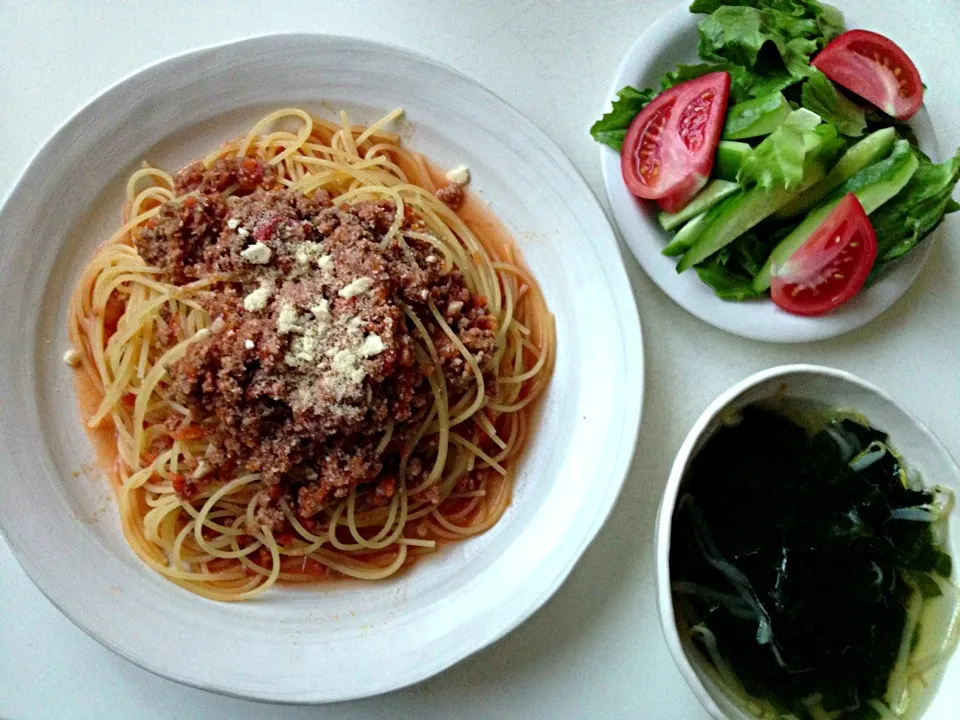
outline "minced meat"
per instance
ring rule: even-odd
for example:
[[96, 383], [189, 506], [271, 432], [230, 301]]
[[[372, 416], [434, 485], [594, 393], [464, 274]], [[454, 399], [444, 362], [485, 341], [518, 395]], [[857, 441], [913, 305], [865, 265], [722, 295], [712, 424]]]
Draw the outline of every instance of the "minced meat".
[[[299, 518], [308, 519], [356, 489], [363, 508], [387, 503], [395, 492], [401, 450], [426, 417], [435, 399], [427, 377], [438, 372], [444, 376], [451, 404], [476, 388], [473, 371], [429, 307], [432, 302], [448, 327], [473, 356], [491, 392], [494, 380], [493, 360], [497, 349], [495, 318], [486, 311], [486, 299], [470, 292], [458, 270], [447, 268], [430, 243], [412, 238], [381, 244], [397, 218], [394, 204], [382, 200], [335, 206], [322, 190], [310, 197], [275, 187], [272, 169], [243, 161], [218, 161], [208, 170], [192, 164], [176, 178], [177, 188], [193, 194], [167, 202], [135, 241], [143, 260], [162, 269], [174, 284], [215, 275], [219, 281], [199, 299], [215, 320], [213, 333], [191, 344], [184, 357], [170, 368], [175, 395], [212, 439], [205, 460], [212, 468], [209, 478], [221, 477], [227, 469], [260, 473], [271, 492], [257, 496], [256, 519], [263, 526], [279, 531], [286, 521], [277, 503], [283, 497]], [[418, 331], [406, 313], [416, 314], [437, 349], [439, 368], [419, 349]], [[436, 447], [428, 444], [408, 464], [416, 474], [432, 466]], [[407, 208], [400, 227], [426, 233], [425, 225]], [[380, 440], [392, 424], [392, 441], [378, 454]], [[243, 189], [224, 199], [222, 191]]]

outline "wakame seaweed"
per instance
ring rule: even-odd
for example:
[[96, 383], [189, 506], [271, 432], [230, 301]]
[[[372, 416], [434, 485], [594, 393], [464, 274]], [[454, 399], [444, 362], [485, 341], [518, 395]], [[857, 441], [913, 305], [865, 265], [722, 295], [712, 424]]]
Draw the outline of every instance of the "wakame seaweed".
[[840, 719], [876, 717], [867, 701], [884, 697], [904, 634], [907, 602], [915, 588], [940, 588], [931, 574], [950, 575], [950, 558], [938, 545], [929, 522], [894, 517], [895, 510], [932, 505], [932, 494], [907, 488], [900, 462], [887, 443], [887, 434], [848, 418], [826, 419], [815, 433], [778, 412], [755, 405], [744, 408], [739, 423], [723, 426], [693, 459], [676, 510], [671, 553], [671, 575], [679, 609], [691, 626], [702, 622], [715, 638], [718, 651], [750, 694], [793, 712], [799, 718], [811, 717], [804, 702], [815, 696], [827, 711], [843, 710]]

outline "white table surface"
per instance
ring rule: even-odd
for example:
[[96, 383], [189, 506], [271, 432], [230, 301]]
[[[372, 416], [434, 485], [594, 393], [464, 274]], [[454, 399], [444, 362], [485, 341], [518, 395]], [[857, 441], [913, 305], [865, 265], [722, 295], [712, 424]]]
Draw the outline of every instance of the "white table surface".
[[[627, 264], [642, 317], [648, 372], [644, 419], [635, 461], [613, 514], [568, 581], [539, 613], [503, 640], [425, 683], [378, 698], [326, 707], [282, 707], [247, 702], [187, 688], [149, 674], [108, 651], [71, 624], [33, 587], [0, 538], [0, 719], [65, 718], [395, 718], [641, 718], [653, 720], [692, 720], [707, 718], [674, 667], [661, 636], [653, 594], [652, 539], [656, 506], [674, 454], [690, 425], [713, 397], [749, 373], [773, 365], [797, 361], [822, 363], [853, 371], [882, 386], [920, 416], [960, 458], [960, 216], [953, 216], [940, 231], [939, 244], [918, 282], [893, 309], [864, 329], [835, 340], [803, 346], [762, 345], [721, 333], [679, 309], [645, 277], [631, 257]], [[601, 197], [598, 150], [586, 130], [601, 111], [612, 74], [632, 41], [675, 0], [475, 0], [468, 2], [307, 0], [300, 2], [93, 2], [0, 0], [0, 197], [5, 197], [29, 158], [56, 127], [103, 88], [144, 65], [199, 46], [266, 32], [311, 31], [362, 36], [420, 50], [474, 77], [525, 113], [563, 148]], [[960, 63], [960, 6], [953, 0], [846, 0], [859, 16], [875, 18], [873, 28], [894, 36], [916, 62], [929, 88], [927, 106], [945, 152], [960, 146]]]

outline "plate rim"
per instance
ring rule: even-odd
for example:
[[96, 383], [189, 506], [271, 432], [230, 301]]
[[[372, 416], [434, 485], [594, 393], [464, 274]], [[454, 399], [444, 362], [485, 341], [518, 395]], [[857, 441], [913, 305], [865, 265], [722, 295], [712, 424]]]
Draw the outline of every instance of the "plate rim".
[[[643, 247], [639, 235], [646, 234], [648, 227], [640, 233], [626, 231], [621, 217], [631, 214], [615, 194], [622, 184], [619, 153], [599, 142], [601, 178], [611, 219], [619, 235], [647, 276], [671, 301], [691, 315], [724, 332], [751, 340], [781, 344], [793, 344], [828, 340], [857, 330], [875, 321], [897, 304], [916, 282], [935, 248], [941, 229], [935, 228], [932, 236], [876, 283], [896, 284], [893, 294], [872, 306], [855, 309], [856, 314], [848, 314], [846, 322], [829, 322], [845, 316], [838, 314], [812, 318], [784, 315], [788, 323], [803, 323], [790, 328], [766, 321], [752, 325], [725, 318], [729, 311], [723, 304], [736, 305], [735, 301], [724, 301], [711, 293], [706, 304], [698, 298], [689, 298], [682, 287], [665, 280], [656, 266], [662, 261], [662, 256]], [[655, 39], [664, 38], [666, 43], [684, 31], [700, 15], [689, 12], [687, 0], [663, 12], [633, 41], [618, 65], [600, 111], [605, 113], [621, 88], [632, 83], [626, 79], [629, 69], [639, 58], [652, 55], [644, 49]], [[931, 123], [931, 130], [924, 151], [938, 161], [943, 161], [938, 139]], [[858, 13], [841, 3], [835, 3], [844, 15], [845, 25], [854, 29], [861, 26], [857, 21]], [[768, 298], [738, 304], [751, 305], [759, 302], [770, 303]], [[924, 105], [920, 111], [924, 120], [931, 121]], [[650, 227], [657, 233], [663, 234], [654, 221]]]
[[[290, 41], [301, 38], [308, 42], [360, 44], [427, 64], [469, 83], [475, 91], [487, 95], [553, 151], [553, 160], [563, 168], [567, 177], [608, 228], [608, 239], [598, 236], [593, 245], [600, 261], [604, 250], [610, 255], [602, 259], [606, 279], [615, 290], [610, 292], [611, 305], [617, 310], [617, 325], [622, 334], [622, 360], [626, 366], [639, 372], [641, 383], [627, 395], [632, 399], [624, 405], [624, 423], [605, 498], [598, 506], [595, 519], [578, 546], [568, 551], [568, 559], [523, 608], [478, 641], [474, 639], [447, 653], [442, 661], [408, 674], [398, 682], [391, 681], [363, 691], [321, 696], [302, 693], [245, 692], [201, 681], [152, 664], [118, 647], [108, 638], [87, 625], [82, 618], [71, 615], [43, 584], [23, 549], [4, 527], [3, 513], [0, 513], [0, 534], [6, 541], [16, 562], [37, 589], [72, 623], [90, 637], [119, 656], [154, 675], [188, 686], [236, 698], [285, 705], [304, 704], [315, 705], [361, 699], [389, 692], [427, 680], [496, 642], [527, 620], [551, 598], [566, 580], [608, 519], [627, 479], [637, 445], [645, 401], [646, 365], [642, 326], [637, 303], [625, 266], [625, 259], [610, 219], [596, 195], [564, 150], [537, 125], [505, 99], [465, 73], [416, 49], [361, 37], [317, 32], [288, 32], [248, 34], [225, 41], [211, 43], [168, 54], [138, 67], [104, 88], [72, 111], [40, 144], [17, 174], [14, 182], [0, 203], [0, 227], [11, 203], [24, 186], [39, 159], [112, 94], [170, 63], [242, 45]], [[0, 455], [6, 456], [6, 449], [0, 446]]]

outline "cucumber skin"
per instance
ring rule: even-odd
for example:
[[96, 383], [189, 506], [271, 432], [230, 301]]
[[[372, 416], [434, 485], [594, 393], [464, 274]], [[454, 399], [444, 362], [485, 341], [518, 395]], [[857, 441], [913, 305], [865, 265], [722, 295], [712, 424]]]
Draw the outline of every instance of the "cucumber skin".
[[728, 181], [734, 182], [744, 160], [752, 152], [752, 148], [749, 144], [735, 141], [729, 141], [721, 140], [718, 147], [712, 172], [712, 177]]
[[774, 215], [780, 218], [788, 218], [807, 212], [828, 196], [830, 192], [862, 169], [886, 157], [892, 148], [897, 138], [896, 130], [892, 127], [875, 131], [848, 149], [823, 180], [815, 185], [779, 210]]
[[699, 239], [702, 229], [705, 227], [706, 211], [691, 220], [682, 227], [671, 240], [671, 242], [661, 251], [664, 256], [673, 257], [683, 255]]
[[682, 225], [689, 220], [705, 212], [722, 200], [736, 191], [739, 186], [735, 183], [718, 179], [714, 179], [709, 182], [686, 206], [676, 213], [659, 212], [657, 217], [659, 223], [664, 230], [670, 231]]
[[712, 243], [698, 243], [685, 254], [677, 266], [677, 272], [682, 273], [721, 249], [741, 235], [775, 212], [799, 193], [825, 177], [826, 171], [819, 167], [811, 173], [806, 183], [798, 189], [775, 188], [768, 190], [754, 188], [730, 196], [710, 210], [714, 215], [710, 220], [710, 227], [705, 228], [713, 234]]
[[[791, 112], [791, 108], [789, 103], [781, 92], [776, 92], [778, 102], [777, 107], [758, 118], [750, 125], [733, 132], [729, 131], [726, 126], [722, 139], [732, 141], [769, 135], [778, 127]], [[735, 113], [744, 106], [757, 107], [770, 100], [770, 96], [755, 98], [739, 103], [728, 110], [728, 123]]]
[[[758, 292], [768, 291], [771, 281], [772, 267], [775, 259], [783, 262], [799, 249], [839, 203], [842, 197], [831, 200], [814, 210], [788, 235], [775, 247], [753, 282], [754, 289]], [[908, 183], [920, 164], [915, 154], [905, 164], [904, 169], [897, 173], [896, 177], [869, 185], [854, 192], [868, 216], [893, 197]]]
[[802, 123], [807, 116], [816, 121], [803, 136], [806, 157], [802, 182], [795, 188], [776, 187], [769, 189], [754, 187], [730, 196], [708, 211], [709, 223], [698, 241], [681, 259], [677, 266], [677, 272], [682, 273], [714, 254], [744, 233], [774, 213], [781, 207], [823, 179], [841, 151], [843, 143], [834, 126], [820, 123], [820, 117], [802, 109], [792, 113], [791, 117]]

